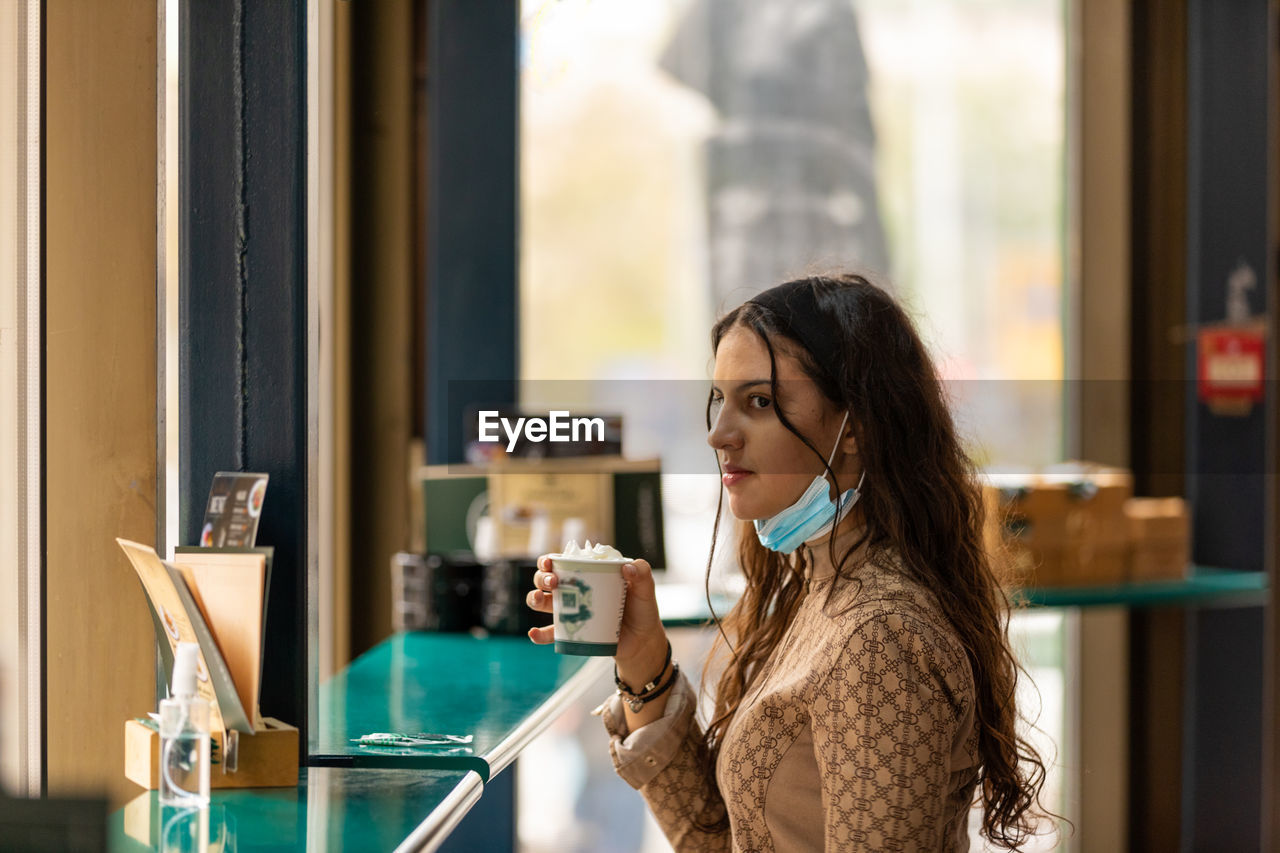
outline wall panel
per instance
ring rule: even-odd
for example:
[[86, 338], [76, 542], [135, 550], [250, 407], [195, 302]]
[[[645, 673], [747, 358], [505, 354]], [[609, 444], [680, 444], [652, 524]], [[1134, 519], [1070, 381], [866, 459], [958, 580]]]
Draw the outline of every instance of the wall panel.
[[156, 5], [154, 0], [96, 0], [92, 3], [46, 3], [46, 134], [46, 248], [47, 776], [49, 794], [108, 791], [116, 802], [139, 792], [123, 775], [123, 723], [154, 708], [154, 639], [140, 584], [113, 539], [119, 535], [150, 543], [155, 536], [156, 420]]

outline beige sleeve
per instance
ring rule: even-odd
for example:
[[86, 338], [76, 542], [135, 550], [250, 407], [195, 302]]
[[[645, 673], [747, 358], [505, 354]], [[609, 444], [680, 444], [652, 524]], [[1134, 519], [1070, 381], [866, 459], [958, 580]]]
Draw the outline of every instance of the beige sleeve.
[[954, 701], [971, 701], [971, 687], [966, 689], [963, 666], [938, 641], [933, 628], [912, 615], [882, 611], [857, 628], [818, 691], [811, 712], [814, 748], [821, 778], [827, 850], [861, 849], [936, 850], [942, 847], [952, 746], [963, 716]]
[[610, 751], [615, 769], [622, 779], [641, 792], [659, 825], [677, 853], [729, 850], [731, 837], [727, 828], [719, 833], [705, 833], [692, 825], [692, 807], [708, 803], [708, 813], [715, 819], [724, 814], [724, 805], [714, 778], [705, 778], [697, 761], [697, 747], [704, 735], [695, 717], [698, 696], [682, 672], [673, 687], [662, 717], [632, 732], [628, 731], [621, 699], [616, 693], [591, 712], [602, 717], [610, 739]]

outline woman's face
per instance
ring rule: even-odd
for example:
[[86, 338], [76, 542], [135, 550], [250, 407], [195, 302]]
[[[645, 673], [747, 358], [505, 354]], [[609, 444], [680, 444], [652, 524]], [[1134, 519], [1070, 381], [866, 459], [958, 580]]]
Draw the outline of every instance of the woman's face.
[[[766, 519], [792, 504], [824, 469], [821, 460], [778, 420], [775, 407], [780, 407], [791, 424], [825, 455], [830, 453], [838, 438], [843, 413], [824, 396], [794, 357], [786, 353], [780, 343], [774, 342], [779, 400], [774, 398], [770, 383], [769, 351], [754, 330], [735, 325], [722, 337], [716, 353], [712, 389], [711, 430], [706, 441], [717, 452], [732, 514], [739, 519]], [[850, 479], [857, 450], [851, 424], [846, 423], [832, 467], [845, 490], [857, 482]]]

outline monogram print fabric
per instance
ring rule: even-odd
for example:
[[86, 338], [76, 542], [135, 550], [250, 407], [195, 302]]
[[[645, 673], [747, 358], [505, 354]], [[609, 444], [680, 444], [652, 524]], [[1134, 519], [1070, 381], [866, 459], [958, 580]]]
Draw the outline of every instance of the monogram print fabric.
[[[907, 578], [895, 560], [881, 559], [861, 565], [852, 584], [842, 580], [828, 605], [826, 599], [831, 577], [816, 579], [778, 647], [753, 680], [724, 738], [713, 786], [697, 770], [695, 746], [703, 734], [695, 715], [696, 693], [683, 676], [660, 719], [629, 734], [619, 699], [612, 697], [598, 708], [610, 737], [611, 754], [620, 776], [641, 792], [676, 851], [800, 851], [831, 850], [968, 851], [968, 816], [976, 786], [978, 762], [972, 674], [967, 657], [932, 594]], [[699, 832], [690, 825], [689, 813], [710, 798], [709, 808], [728, 810], [730, 831], [716, 835]]]

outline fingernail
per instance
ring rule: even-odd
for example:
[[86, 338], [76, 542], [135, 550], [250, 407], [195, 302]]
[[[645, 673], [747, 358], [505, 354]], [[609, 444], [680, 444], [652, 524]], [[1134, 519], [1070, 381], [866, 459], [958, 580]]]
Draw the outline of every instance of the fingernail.
[[626, 577], [633, 578], [637, 576], [637, 570], [636, 565], [629, 563], [623, 565], [623, 572]]

